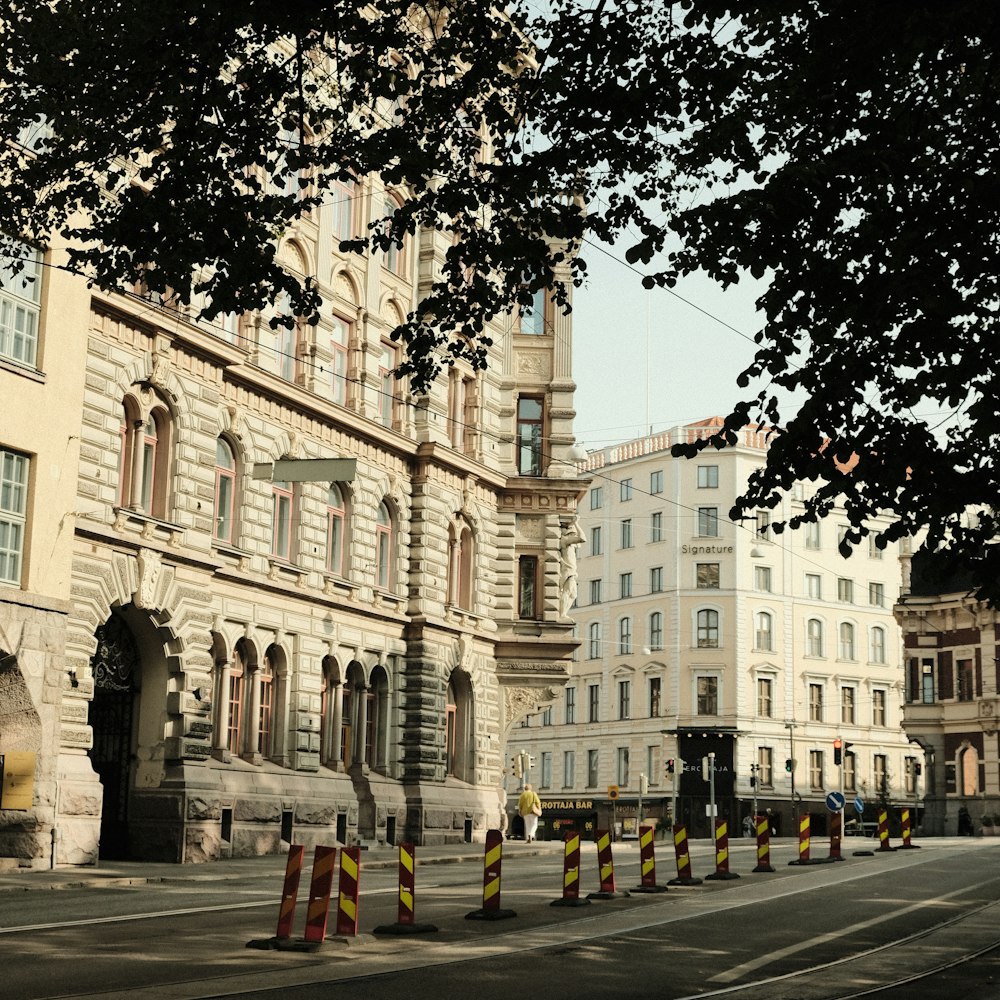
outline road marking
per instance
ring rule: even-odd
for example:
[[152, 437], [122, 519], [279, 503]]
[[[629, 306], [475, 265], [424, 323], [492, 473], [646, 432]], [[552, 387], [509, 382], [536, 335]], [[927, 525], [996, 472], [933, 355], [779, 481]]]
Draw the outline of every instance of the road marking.
[[763, 955], [758, 958], [734, 967], [707, 980], [713, 983], [730, 983], [747, 974], [771, 964], [776, 961], [823, 944], [831, 942], [864, 929], [897, 919], [917, 910], [940, 904], [956, 896], [968, 893], [970, 888], [966, 887], [933, 899], [919, 901], [903, 908], [859, 922], [854, 922], [841, 928]]

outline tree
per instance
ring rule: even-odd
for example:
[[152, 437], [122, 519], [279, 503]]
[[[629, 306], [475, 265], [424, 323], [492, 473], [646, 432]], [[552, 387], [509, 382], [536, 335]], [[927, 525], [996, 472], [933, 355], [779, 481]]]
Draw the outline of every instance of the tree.
[[[0, 72], [0, 120], [11, 135], [44, 118], [52, 132], [32, 153], [13, 143], [0, 152], [8, 189], [0, 231], [41, 245], [69, 239], [72, 265], [106, 288], [142, 281], [155, 292], [207, 295], [206, 314], [258, 308], [284, 291], [299, 314], [316, 318], [316, 278], [285, 274], [273, 260], [276, 235], [325, 199], [337, 182], [376, 172], [405, 197], [399, 209], [348, 246], [385, 248], [419, 226], [451, 231], [455, 243], [397, 335], [407, 344], [406, 370], [419, 390], [451, 356], [485, 363], [485, 322], [546, 285], [568, 309], [560, 275], [585, 280], [584, 239], [630, 242], [629, 260], [650, 265], [646, 286], [667, 286], [701, 268], [726, 286], [748, 272], [766, 278], [758, 354], [743, 378], [771, 380], [768, 388], [736, 406], [715, 438], [680, 451], [725, 445], [749, 421], [781, 430], [732, 515], [775, 505], [796, 480], [817, 484], [797, 524], [843, 506], [851, 526], [845, 548], [864, 540], [875, 512], [895, 515], [878, 545], [924, 528], [929, 546], [972, 568], [984, 596], [1000, 599], [996, 453], [1000, 426], [994, 341], [998, 300], [997, 43], [1000, 10], [972, 0], [858, 5], [835, 0], [751, 5], [693, 0], [670, 6], [629, 0], [512, 1], [502, 11], [483, 0], [307, 4], [182, 2], [158, 9], [125, 0], [60, 0], [50, 5], [13, 0], [2, 17], [5, 62]], [[962, 518], [970, 504], [983, 509], [978, 519]]]

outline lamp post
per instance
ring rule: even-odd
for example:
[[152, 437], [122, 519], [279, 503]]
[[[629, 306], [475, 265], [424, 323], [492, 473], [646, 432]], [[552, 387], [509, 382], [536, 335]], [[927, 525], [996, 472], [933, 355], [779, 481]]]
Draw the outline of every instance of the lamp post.
[[789, 749], [791, 765], [790, 778], [790, 790], [792, 811], [795, 823], [795, 830], [792, 832], [797, 832], [799, 821], [798, 807], [797, 807], [795, 787], [795, 772], [796, 764], [794, 754], [794, 731], [798, 725], [793, 721], [785, 722], [785, 727], [789, 732]]

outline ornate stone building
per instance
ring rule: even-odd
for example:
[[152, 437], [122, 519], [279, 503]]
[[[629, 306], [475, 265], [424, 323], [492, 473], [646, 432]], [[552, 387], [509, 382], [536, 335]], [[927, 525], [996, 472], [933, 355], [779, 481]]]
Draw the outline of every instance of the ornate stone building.
[[[394, 194], [369, 179], [344, 189], [282, 240], [278, 256], [294, 274], [317, 274], [324, 301], [320, 325], [272, 329], [268, 315], [231, 316], [209, 326], [183, 309], [138, 293], [107, 296], [47, 268], [37, 295], [38, 357], [50, 360], [48, 385], [40, 362], [17, 366], [19, 420], [0, 429], [0, 449], [24, 458], [27, 504], [18, 567], [0, 585], [0, 721], [8, 691], [19, 691], [19, 711], [42, 718], [24, 738], [0, 734], [0, 750], [37, 749], [36, 803], [28, 815], [0, 814], [0, 854], [36, 865], [91, 863], [104, 855], [191, 861], [278, 851], [284, 843], [475, 840], [503, 821], [502, 751], [510, 729], [543, 689], [562, 684], [575, 641], [565, 595], [576, 585], [567, 545], [584, 485], [572, 460], [571, 322], [540, 294], [533, 307], [494, 325], [488, 371], [455, 365], [419, 398], [391, 374], [401, 358], [389, 334], [434, 275], [448, 246], [441, 235], [420, 232], [399, 252], [361, 257], [339, 254], [339, 240], [364, 230]], [[27, 614], [58, 619], [48, 640], [15, 624]], [[354, 460], [352, 475], [330, 459]], [[65, 579], [42, 579], [63, 564]]]

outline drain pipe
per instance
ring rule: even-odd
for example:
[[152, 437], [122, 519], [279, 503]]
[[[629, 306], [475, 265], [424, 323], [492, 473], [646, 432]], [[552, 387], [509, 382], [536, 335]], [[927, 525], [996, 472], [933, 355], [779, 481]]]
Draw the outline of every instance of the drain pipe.
[[51, 831], [51, 859], [50, 868], [55, 869], [57, 862], [57, 845], [59, 837], [59, 832], [57, 827], [54, 824]]

